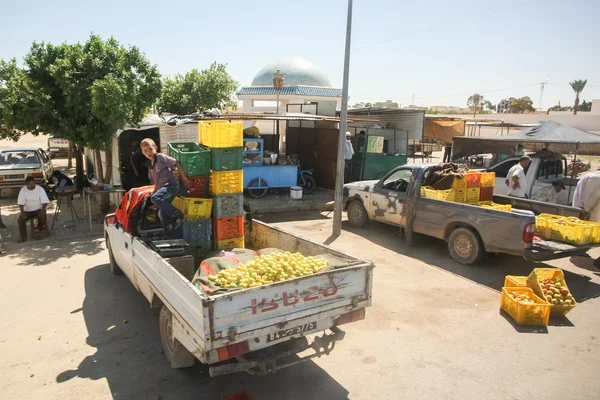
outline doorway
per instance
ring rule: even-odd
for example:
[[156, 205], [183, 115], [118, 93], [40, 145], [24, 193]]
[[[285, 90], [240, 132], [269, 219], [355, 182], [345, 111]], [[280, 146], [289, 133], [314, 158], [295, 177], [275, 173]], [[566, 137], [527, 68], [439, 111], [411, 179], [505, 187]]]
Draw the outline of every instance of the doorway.
[[153, 140], [156, 144], [159, 152], [161, 152], [159, 128], [153, 128], [142, 130], [126, 130], [121, 133], [119, 137], [119, 168], [121, 175], [121, 181], [124, 189], [128, 190], [132, 188], [149, 185], [150, 181], [148, 177], [148, 166], [149, 160], [141, 153], [140, 144], [142, 140], [148, 138]]

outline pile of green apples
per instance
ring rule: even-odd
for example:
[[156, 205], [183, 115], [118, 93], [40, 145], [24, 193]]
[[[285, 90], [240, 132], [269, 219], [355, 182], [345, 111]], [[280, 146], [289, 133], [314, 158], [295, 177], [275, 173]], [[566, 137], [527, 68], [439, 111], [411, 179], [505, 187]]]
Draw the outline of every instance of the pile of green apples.
[[561, 281], [557, 279], [546, 279], [539, 282], [541, 286], [543, 293], [545, 297], [548, 302], [554, 305], [558, 305], [565, 306], [575, 305], [575, 300], [565, 285], [561, 283]]
[[519, 293], [515, 292], [511, 292], [510, 294], [509, 292], [509, 296], [515, 300], [520, 304], [526, 305], [527, 304], [535, 304], [535, 301], [532, 299], [526, 294]]

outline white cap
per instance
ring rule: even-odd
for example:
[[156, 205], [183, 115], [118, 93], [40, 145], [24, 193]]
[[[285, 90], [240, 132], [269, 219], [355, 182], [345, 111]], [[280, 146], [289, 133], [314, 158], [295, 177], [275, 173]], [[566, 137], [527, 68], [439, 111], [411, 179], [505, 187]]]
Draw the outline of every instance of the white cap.
[[345, 136], [346, 135], [347, 136], [351, 136], [351, 133], [350, 132], [346, 132]]

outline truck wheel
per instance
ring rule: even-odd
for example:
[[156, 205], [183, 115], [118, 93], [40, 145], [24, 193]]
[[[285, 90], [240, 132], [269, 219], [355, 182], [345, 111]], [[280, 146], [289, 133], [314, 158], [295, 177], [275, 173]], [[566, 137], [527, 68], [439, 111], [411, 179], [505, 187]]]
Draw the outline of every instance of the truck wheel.
[[188, 351], [185, 347], [174, 338], [173, 339], [172, 315], [169, 309], [163, 305], [160, 314], [159, 319], [160, 335], [165, 355], [170, 363], [172, 368], [184, 368], [193, 366], [196, 360], [193, 354]]
[[354, 227], [358, 228], [362, 228], [367, 224], [368, 220], [367, 212], [362, 203], [358, 200], [353, 200], [350, 204], [347, 209], [347, 215], [349, 223]]
[[121, 275], [124, 273], [123, 272], [115, 260], [111, 246], [109, 237], [107, 235], [106, 240], [106, 245], [108, 249], [109, 255], [110, 267], [110, 271], [115, 275]]
[[484, 254], [484, 247], [478, 234], [471, 229], [462, 227], [461, 227], [454, 230], [450, 235], [448, 242], [448, 247], [450, 254], [455, 261], [464, 265], [468, 265], [476, 263], [480, 261]]

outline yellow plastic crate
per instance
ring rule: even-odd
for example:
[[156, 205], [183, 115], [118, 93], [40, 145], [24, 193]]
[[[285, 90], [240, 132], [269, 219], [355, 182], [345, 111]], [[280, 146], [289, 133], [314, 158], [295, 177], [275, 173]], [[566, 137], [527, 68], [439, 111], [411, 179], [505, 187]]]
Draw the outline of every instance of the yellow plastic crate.
[[450, 201], [454, 201], [454, 189], [444, 190], [437, 190], [432, 187], [421, 187], [421, 196], [431, 199]]
[[466, 189], [455, 189], [454, 197], [454, 201], [460, 203], [466, 203]]
[[[504, 287], [502, 290], [500, 307], [512, 317], [518, 325], [531, 326], [547, 326], [550, 316], [551, 306], [539, 297], [528, 287]], [[525, 294], [536, 303], [532, 304], [521, 304], [510, 296], [510, 293], [521, 294]]]
[[211, 218], [213, 199], [182, 197], [178, 196], [174, 198], [172, 203], [176, 208], [184, 213], [188, 221], [206, 219]]
[[245, 242], [244, 237], [239, 237], [241, 238], [236, 238], [224, 240], [218, 240], [217, 243], [217, 248], [219, 249], [240, 248], [245, 248]]
[[210, 121], [212, 122], [199, 122], [199, 140], [201, 144], [208, 147], [218, 148], [243, 147], [243, 122], [235, 122], [231, 123], [218, 121], [220, 122]]
[[541, 214], [536, 217], [536, 232], [535, 230], [536, 235], [542, 238], [550, 239], [552, 235], [552, 225], [554, 221], [562, 220], [564, 218], [561, 216], [550, 214]]
[[494, 187], [495, 185], [495, 173], [493, 172], [483, 172], [479, 175], [481, 176], [480, 181], [481, 179], [481, 187]]
[[479, 202], [480, 198], [480, 188], [468, 188], [466, 191], [466, 202], [470, 203]]
[[243, 170], [239, 170], [237, 171], [219, 171], [221, 172], [213, 171], [211, 172], [210, 187], [210, 194], [214, 195], [242, 193], [243, 191]]
[[480, 207], [493, 209], [501, 211], [511, 212], [512, 210], [512, 206], [510, 205], [505, 205], [499, 204], [489, 201], [485, 201], [481, 202], [482, 201], [473, 204]]
[[[557, 315], [564, 316], [576, 306], [576, 303], [572, 305], [555, 305], [547, 302], [543, 294], [542, 288], [540, 284], [541, 280], [553, 279], [557, 278], [564, 287], [571, 292], [568, 288], [565, 280], [563, 270], [556, 268], [535, 268], [530, 274], [527, 279], [527, 286], [533, 290], [536, 295], [544, 299], [543, 301], [551, 306], [550, 313], [552, 315]], [[574, 296], [573, 299], [575, 301]]]
[[565, 217], [564, 220], [571, 222], [575, 224], [579, 224], [591, 229], [591, 243], [600, 243], [600, 223], [593, 222], [589, 221], [581, 220], [575, 217]]
[[506, 275], [503, 287], [527, 287], [527, 281], [528, 277], [526, 276], [516, 276]]
[[455, 176], [453, 182], [452, 187], [450, 188], [457, 190], [465, 190], [467, 187], [467, 179], [465, 178], [460, 178], [457, 176]]
[[586, 245], [591, 243], [593, 235], [594, 227], [590, 225], [585, 225], [578, 223], [573, 223], [563, 219], [561, 220], [551, 222], [550, 228], [551, 230], [550, 235], [550, 239], [578, 245]]

